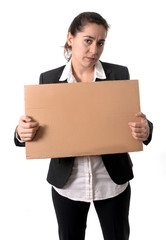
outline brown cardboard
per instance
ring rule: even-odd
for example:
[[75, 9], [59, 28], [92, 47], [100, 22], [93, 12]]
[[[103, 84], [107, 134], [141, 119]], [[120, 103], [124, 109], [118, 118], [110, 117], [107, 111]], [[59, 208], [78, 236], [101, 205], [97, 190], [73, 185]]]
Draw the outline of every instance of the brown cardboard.
[[33, 117], [34, 120], [39, 121], [40, 127], [33, 141], [26, 143], [26, 159], [76, 156], [95, 155], [140, 151], [143, 149], [142, 142], [135, 140], [131, 135], [131, 131], [128, 125], [128, 122], [140, 120], [134, 115], [140, 111], [139, 93], [138, 80], [123, 80], [117, 81], [104, 81], [88, 83], [70, 83], [33, 85], [25, 86], [25, 115]]

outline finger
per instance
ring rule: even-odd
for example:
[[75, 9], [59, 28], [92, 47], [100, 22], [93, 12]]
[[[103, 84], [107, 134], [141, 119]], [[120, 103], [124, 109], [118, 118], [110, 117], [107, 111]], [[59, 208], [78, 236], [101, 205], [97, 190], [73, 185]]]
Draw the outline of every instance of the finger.
[[32, 141], [32, 138], [30, 137], [23, 137], [20, 139], [24, 142]]
[[133, 128], [142, 128], [142, 123], [140, 122], [129, 122], [128, 125]]
[[28, 136], [21, 136], [20, 139], [25, 142], [27, 141], [31, 141], [32, 139], [32, 137], [27, 135]]
[[147, 138], [143, 136], [141, 136], [139, 137], [133, 134], [132, 133], [133, 138], [140, 141], [146, 141]]
[[[32, 117], [27, 116], [23, 116], [20, 118], [20, 122], [19, 120], [20, 124], [26, 123], [24, 124], [29, 123], [33, 123], [32, 128], [34, 124], [34, 127], [36, 125], [37, 127], [38, 124], [39, 123], [31, 118]], [[30, 126], [31, 126], [31, 125], [30, 124]]]
[[133, 131], [131, 132], [138, 133], [142, 133], [143, 131], [143, 129], [141, 128], [133, 128], [131, 127], [129, 128]]
[[146, 141], [146, 138], [142, 137], [139, 138], [135, 136], [133, 136], [134, 139], [138, 141], [143, 141], [141, 142]]
[[144, 137], [142, 138], [146, 137], [146, 133], [141, 133], [143, 132], [140, 133], [132, 132], [133, 135], [138, 138], [141, 138]]
[[23, 134], [21, 135], [26, 134], [31, 134], [35, 133], [38, 129], [39, 127], [34, 128], [36, 127], [32, 128], [21, 128], [20, 130], [20, 134]]
[[136, 114], [136, 118], [137, 117], [141, 118], [141, 120], [146, 120], [146, 115], [141, 112], [140, 112]]
[[25, 115], [20, 117], [20, 121], [27, 122], [33, 121], [32, 120], [32, 118], [28, 116]]
[[36, 121], [32, 120], [32, 118], [28, 116], [23, 116], [20, 118], [19, 125], [20, 127], [25, 128], [34, 128], [39, 126], [39, 123]]
[[23, 127], [21, 128], [29, 129], [38, 128], [39, 127], [39, 123], [37, 122], [23, 122], [21, 126]]

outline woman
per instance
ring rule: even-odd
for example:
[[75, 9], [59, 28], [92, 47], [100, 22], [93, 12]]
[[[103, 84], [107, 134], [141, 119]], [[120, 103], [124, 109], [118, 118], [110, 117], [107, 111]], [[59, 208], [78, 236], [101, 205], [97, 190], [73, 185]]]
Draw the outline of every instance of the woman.
[[[133, 179], [132, 163], [127, 152], [122, 154], [111, 154], [99, 156], [71, 157], [67, 158], [55, 158], [51, 159], [47, 180], [52, 186], [52, 196], [59, 228], [59, 236], [61, 240], [83, 240], [85, 237], [85, 233], [88, 210], [91, 202], [93, 202], [100, 221], [103, 234], [105, 240], [127, 240], [129, 237], [129, 221], [128, 221], [130, 197], [130, 189], [129, 180]], [[70, 25], [65, 46], [65, 55], [68, 61], [67, 65], [41, 74], [40, 79], [40, 84], [57, 83], [62, 83], [66, 82], [70, 83], [99, 81], [106, 80], [116, 80], [129, 79], [128, 69], [122, 66], [101, 62], [99, 60], [104, 48], [106, 38], [109, 27], [105, 19], [97, 13], [91, 12], [85, 12], [78, 15]], [[24, 146], [26, 141], [31, 141], [34, 137], [39, 127], [39, 123], [35, 122], [28, 116], [21, 117], [16, 131], [15, 140], [16, 145], [20, 146]], [[147, 117], [142, 113], [136, 113], [137, 117], [142, 121], [128, 123], [131, 129], [131, 133], [134, 138], [147, 144], [151, 141], [153, 124], [145, 118]]]

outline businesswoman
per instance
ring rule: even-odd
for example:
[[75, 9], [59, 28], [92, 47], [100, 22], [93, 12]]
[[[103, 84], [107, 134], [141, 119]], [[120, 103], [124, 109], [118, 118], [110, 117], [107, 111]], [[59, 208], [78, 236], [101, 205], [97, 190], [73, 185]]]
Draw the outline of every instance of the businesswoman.
[[[85, 233], [88, 211], [91, 203], [93, 202], [102, 228], [103, 236], [105, 240], [125, 240], [129, 239], [129, 219], [128, 221], [130, 198], [130, 186], [129, 181], [133, 178], [132, 163], [128, 153], [110, 154], [99, 156], [91, 156], [60, 158], [52, 158], [50, 164], [47, 179], [52, 186], [52, 196], [59, 228], [59, 238], [62, 240], [83, 240], [85, 237]], [[59, 83], [70, 83], [117, 80], [125, 80], [129, 79], [129, 73], [127, 68], [123, 66], [102, 62], [99, 60], [103, 51], [109, 27], [105, 19], [99, 14], [92, 12], [85, 12], [78, 15], [72, 22], [68, 30], [67, 39], [64, 50], [67, 61], [66, 65], [50, 71], [41, 74], [40, 79], [40, 84]], [[24, 146], [26, 141], [32, 141], [39, 127], [39, 123], [34, 121], [28, 116], [22, 116], [17, 127], [15, 135], [15, 142], [17, 146]], [[146, 145], [151, 141], [153, 125], [146, 117], [143, 113], [135, 113], [140, 121], [129, 123], [132, 136], [138, 141], [142, 141]]]

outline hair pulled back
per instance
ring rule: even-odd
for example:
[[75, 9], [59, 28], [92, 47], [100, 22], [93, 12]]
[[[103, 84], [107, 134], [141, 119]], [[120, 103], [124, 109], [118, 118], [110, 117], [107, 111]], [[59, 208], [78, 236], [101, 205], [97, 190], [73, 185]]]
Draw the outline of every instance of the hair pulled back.
[[[74, 36], [76, 36], [77, 33], [83, 31], [84, 26], [89, 23], [95, 23], [99, 25], [103, 25], [108, 32], [109, 26], [106, 20], [99, 14], [95, 12], [84, 12], [82, 13], [81, 13], [77, 16], [74, 19], [69, 27], [68, 32], [69, 32]], [[71, 59], [72, 55], [72, 51], [71, 46], [70, 47], [66, 41], [66, 43], [64, 47], [64, 55], [67, 61], [69, 61]]]

